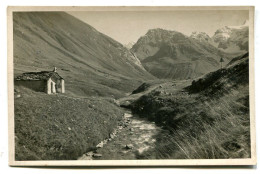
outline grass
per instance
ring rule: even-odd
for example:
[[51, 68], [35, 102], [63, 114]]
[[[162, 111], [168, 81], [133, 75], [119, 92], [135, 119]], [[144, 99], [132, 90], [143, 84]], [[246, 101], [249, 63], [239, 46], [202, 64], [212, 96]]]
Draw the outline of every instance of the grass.
[[[186, 103], [192, 105], [192, 109], [186, 105], [187, 110], [183, 109], [180, 113], [176, 114], [176, 121], [166, 128], [169, 130], [169, 134], [166, 138], [157, 137], [157, 149], [162, 150], [157, 153], [157, 158], [168, 158], [179, 159], [177, 158], [197, 159], [244, 158], [250, 157], [250, 125], [248, 111], [248, 107], [237, 101], [232, 101], [237, 93], [231, 93], [228, 95], [216, 100], [196, 101], [196, 100]], [[246, 98], [242, 99], [246, 101]]]
[[109, 135], [117, 125], [118, 121], [122, 120], [123, 111], [114, 103], [112, 99], [102, 98], [79, 98], [69, 97], [65, 95], [48, 95], [43, 93], [31, 91], [27, 89], [20, 89], [21, 97], [15, 99], [15, 160], [75, 160], [84, 153], [95, 148], [96, 145], [102, 140], [108, 137]]
[[242, 61], [227, 68], [222, 71], [216, 71], [205, 76], [193, 82], [186, 88], [175, 86], [174, 88], [171, 82], [160, 89], [156, 89], [149, 93], [141, 97], [130, 106], [133, 112], [142, 117], [146, 117], [150, 120], [155, 122], [158, 126], [162, 126], [164, 129], [160, 134], [155, 137], [157, 141], [156, 148], [148, 151], [139, 158], [144, 159], [148, 158], [167, 159], [215, 159], [238, 158], [249, 158], [251, 153], [250, 148], [250, 128], [249, 105], [248, 61], [248, 57]]

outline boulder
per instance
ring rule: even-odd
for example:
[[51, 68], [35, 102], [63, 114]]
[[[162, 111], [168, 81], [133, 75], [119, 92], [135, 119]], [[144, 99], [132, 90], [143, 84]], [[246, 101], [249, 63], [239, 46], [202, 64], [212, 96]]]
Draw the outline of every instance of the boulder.
[[93, 151], [89, 151], [91, 152], [88, 152], [84, 155], [89, 156], [93, 156], [94, 155]]
[[134, 146], [132, 144], [128, 144], [124, 147], [127, 149], [133, 149]]
[[112, 139], [115, 137], [114, 134], [109, 134], [109, 138]]
[[95, 153], [94, 152], [93, 157], [97, 157], [95, 158], [99, 157], [102, 157], [102, 154]]
[[127, 101], [123, 104], [127, 106], [131, 104], [129, 101]]
[[95, 147], [99, 148], [102, 148], [104, 144], [103, 143], [102, 141], [101, 143], [100, 143]]
[[103, 144], [106, 144], [108, 140], [106, 138], [103, 142]]

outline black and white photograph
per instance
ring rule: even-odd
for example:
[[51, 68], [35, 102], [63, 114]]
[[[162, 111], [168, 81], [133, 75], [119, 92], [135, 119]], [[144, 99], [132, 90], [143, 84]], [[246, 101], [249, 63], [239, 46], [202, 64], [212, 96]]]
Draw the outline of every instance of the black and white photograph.
[[9, 164], [14, 165], [122, 165], [193, 165], [201, 164], [218, 165], [222, 164], [247, 165], [256, 163], [254, 112], [254, 39], [254, 8], [248, 6], [238, 7], [85, 7], [43, 8], [9, 7], [8, 12], [8, 40], [9, 54], [8, 58], [9, 128]]

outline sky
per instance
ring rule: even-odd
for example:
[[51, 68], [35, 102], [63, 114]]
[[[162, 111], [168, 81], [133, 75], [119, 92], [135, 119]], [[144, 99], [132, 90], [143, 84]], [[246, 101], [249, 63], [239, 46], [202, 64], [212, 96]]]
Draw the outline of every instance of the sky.
[[67, 12], [98, 30], [98, 31], [103, 33], [123, 44], [127, 44], [130, 42], [135, 42], [142, 36], [146, 34], [149, 29], [160, 28], [170, 30], [178, 31], [184, 34], [189, 36], [192, 32], [197, 31], [202, 32], [206, 32], [210, 37], [213, 36], [216, 30], [225, 26], [233, 26], [242, 25], [249, 17], [248, 11], [244, 10], [199, 10], [189, 11], [184, 11], [87, 11]]

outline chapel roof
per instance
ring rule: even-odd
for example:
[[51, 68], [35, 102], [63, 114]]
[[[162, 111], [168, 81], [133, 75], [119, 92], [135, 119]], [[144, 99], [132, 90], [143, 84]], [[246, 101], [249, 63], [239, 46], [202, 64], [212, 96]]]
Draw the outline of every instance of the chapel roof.
[[17, 80], [47, 80], [53, 76], [57, 77], [59, 79], [63, 79], [57, 72], [49, 71], [43, 71], [39, 72], [27, 72], [20, 75], [15, 78]]

